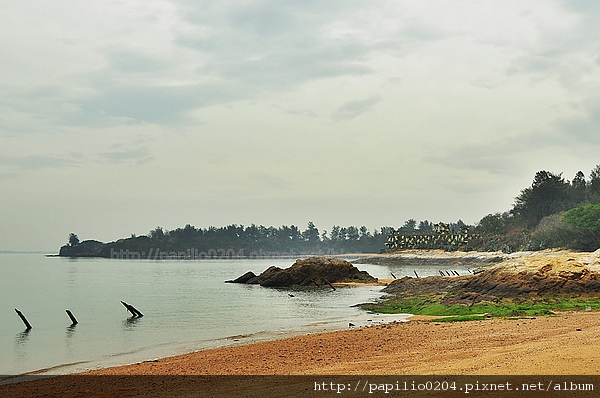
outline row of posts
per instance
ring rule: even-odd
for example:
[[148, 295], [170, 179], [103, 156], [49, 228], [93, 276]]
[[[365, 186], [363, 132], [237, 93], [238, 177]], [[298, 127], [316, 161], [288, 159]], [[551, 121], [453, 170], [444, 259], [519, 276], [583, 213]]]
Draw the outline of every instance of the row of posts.
[[[143, 314], [133, 306], [123, 301], [121, 302], [125, 307], [132, 315], [132, 317], [138, 318], [143, 316]], [[31, 330], [32, 326], [27, 319], [23, 313], [19, 310], [15, 308], [15, 311], [20, 318], [23, 322], [25, 326], [27, 331]], [[69, 317], [71, 321], [71, 326], [75, 326], [79, 323], [71, 311], [67, 308], [66, 312]]]

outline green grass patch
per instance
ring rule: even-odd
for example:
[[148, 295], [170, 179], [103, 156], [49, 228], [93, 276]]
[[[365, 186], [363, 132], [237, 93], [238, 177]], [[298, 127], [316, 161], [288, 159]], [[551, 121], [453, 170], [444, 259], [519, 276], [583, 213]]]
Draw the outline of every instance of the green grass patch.
[[442, 297], [425, 296], [401, 300], [391, 300], [375, 306], [367, 306], [366, 309], [376, 312], [389, 314], [400, 313], [407, 313], [417, 315], [440, 316], [453, 317], [444, 319], [454, 321], [485, 319], [485, 314], [497, 317], [512, 317], [535, 316], [553, 315], [554, 311], [569, 310], [584, 310], [588, 308], [600, 309], [600, 298], [596, 297], [566, 296], [552, 296], [530, 297], [526, 299], [506, 299], [495, 302], [482, 302], [471, 305], [459, 304], [445, 305], [441, 303]]

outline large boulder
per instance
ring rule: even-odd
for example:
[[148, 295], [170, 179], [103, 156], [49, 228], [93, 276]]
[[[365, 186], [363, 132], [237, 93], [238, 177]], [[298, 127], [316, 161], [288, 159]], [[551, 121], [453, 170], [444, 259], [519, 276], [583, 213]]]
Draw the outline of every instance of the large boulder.
[[377, 282], [377, 279], [368, 274], [366, 271], [360, 271], [348, 261], [323, 257], [313, 257], [302, 260], [297, 260], [291, 267], [284, 269], [274, 266], [272, 266], [259, 275], [252, 277], [250, 271], [239, 278], [226, 282], [235, 283], [257, 284], [267, 287], [277, 287], [321, 285], [326, 285], [332, 283], [346, 283], [350, 282], [371, 283]]

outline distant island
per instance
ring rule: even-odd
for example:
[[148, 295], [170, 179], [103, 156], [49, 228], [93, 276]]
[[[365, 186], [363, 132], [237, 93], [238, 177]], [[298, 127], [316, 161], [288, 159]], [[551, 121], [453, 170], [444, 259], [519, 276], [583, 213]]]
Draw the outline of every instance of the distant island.
[[572, 181], [565, 180], [562, 175], [543, 170], [536, 173], [532, 185], [522, 190], [509, 211], [488, 214], [475, 225], [467, 225], [459, 219], [456, 223], [435, 223], [410, 219], [399, 227], [382, 227], [378, 230], [370, 231], [364, 226], [332, 227], [330, 231], [320, 231], [313, 222], [308, 222], [306, 229], [302, 231], [296, 226], [267, 227], [253, 224], [248, 226], [234, 224], [223, 227], [198, 228], [189, 224], [170, 231], [158, 226], [146, 235], [129, 237], [106, 243], [95, 240], [80, 241], [75, 232], [69, 235], [68, 243], [61, 247], [58, 255], [64, 257], [97, 257], [119, 259], [194, 259], [295, 257], [307, 255], [331, 255], [351, 253], [372, 253], [410, 249], [442, 249], [448, 251], [501, 251], [507, 253], [526, 250], [532, 251], [550, 248], [561, 248], [584, 251], [593, 251], [600, 248], [600, 164], [591, 171], [587, 181], [583, 172], [577, 172]]
[[69, 242], [60, 249], [59, 256], [68, 257], [98, 257], [120, 259], [148, 259], [152, 260], [171, 259], [203, 259], [293, 257], [308, 255], [331, 255], [355, 252], [376, 253], [385, 248], [384, 244], [393, 229], [389, 226], [372, 232], [365, 227], [344, 227], [334, 226], [330, 232], [321, 231], [310, 221], [303, 232], [296, 226], [266, 227], [262, 225], [231, 225], [224, 227], [197, 228], [191, 225], [168, 231], [159, 226], [152, 230], [147, 235], [135, 236], [105, 243], [94, 240], [79, 241], [78, 236], [72, 232], [69, 236]]

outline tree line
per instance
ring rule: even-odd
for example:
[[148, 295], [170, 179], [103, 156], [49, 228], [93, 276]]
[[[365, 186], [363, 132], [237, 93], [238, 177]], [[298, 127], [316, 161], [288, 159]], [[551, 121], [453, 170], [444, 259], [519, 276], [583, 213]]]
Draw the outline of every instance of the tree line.
[[[76, 234], [69, 234], [69, 243], [61, 248], [60, 256], [130, 257], [128, 253], [136, 253], [141, 258], [161, 258], [165, 252], [168, 259], [174, 256], [200, 258], [229, 257], [260, 257], [293, 256], [307, 254], [339, 254], [356, 252], [371, 253], [386, 250], [385, 245], [393, 236], [422, 236], [435, 235], [435, 224], [427, 220], [418, 222], [414, 219], [408, 219], [398, 228], [387, 226], [370, 232], [366, 226], [334, 226], [329, 230], [320, 231], [313, 222], [309, 222], [304, 230], [294, 225], [277, 227], [252, 224], [248, 226], [233, 224], [223, 227], [198, 228], [189, 224], [181, 228], [167, 230], [159, 226], [144, 235], [130, 237], [107, 243], [90, 240], [80, 242]], [[571, 181], [565, 179], [562, 175], [544, 170], [536, 172], [531, 186], [520, 191], [511, 209], [502, 213], [490, 213], [474, 225], [467, 225], [461, 220], [447, 224], [449, 234], [469, 233], [468, 244], [444, 245], [445, 250], [513, 251], [561, 248], [592, 251], [600, 248], [600, 164], [590, 171], [588, 180], [582, 171], [577, 172]]]

